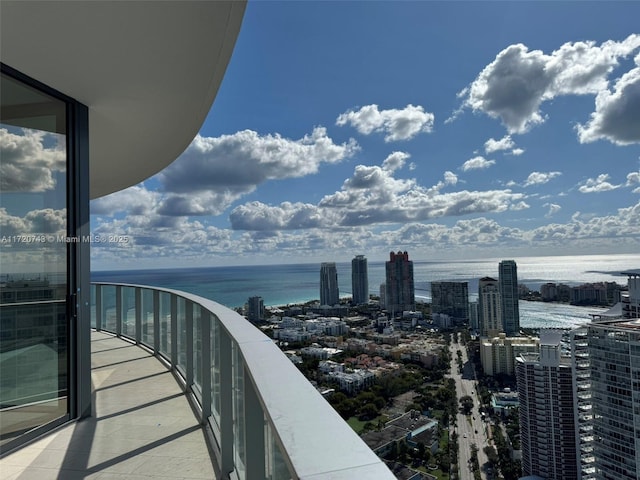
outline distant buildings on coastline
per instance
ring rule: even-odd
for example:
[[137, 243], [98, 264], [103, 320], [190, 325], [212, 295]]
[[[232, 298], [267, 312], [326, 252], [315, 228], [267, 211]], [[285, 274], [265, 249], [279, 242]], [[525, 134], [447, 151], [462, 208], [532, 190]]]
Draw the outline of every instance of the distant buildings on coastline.
[[[319, 360], [315, 378], [353, 396], [385, 375], [396, 375], [406, 361], [432, 368], [441, 362], [442, 340], [429, 335], [437, 329], [476, 323], [481, 364], [485, 375], [515, 376], [517, 388], [494, 397], [493, 408], [507, 414], [512, 411], [519, 414], [522, 474], [542, 478], [593, 480], [612, 478], [623, 480], [640, 479], [640, 402], [640, 270], [627, 270], [627, 287], [603, 284], [590, 284], [574, 288], [583, 294], [592, 291], [621, 301], [618, 307], [594, 316], [594, 320], [570, 331], [543, 329], [538, 337], [522, 334], [519, 327], [519, 310], [513, 306], [525, 289], [518, 287], [516, 261], [504, 260], [498, 264], [498, 278], [484, 277], [479, 280], [477, 303], [468, 303], [468, 284], [464, 282], [433, 282], [431, 310], [427, 307], [418, 312], [409, 311], [396, 299], [409, 298], [413, 285], [413, 265], [406, 252], [392, 253], [385, 265], [386, 280], [381, 303], [371, 302], [365, 307], [354, 299], [352, 307], [311, 305], [291, 307], [262, 327], [269, 330], [273, 339], [288, 348], [292, 361], [302, 362], [303, 357]], [[359, 255], [352, 260], [352, 282], [354, 293], [366, 275], [366, 257]], [[327, 289], [334, 277], [337, 286], [336, 264], [326, 263], [320, 267]], [[561, 293], [571, 299], [572, 289], [547, 286], [542, 296]], [[262, 298], [252, 297], [247, 305], [252, 317], [259, 314]], [[339, 316], [328, 316], [329, 311], [341, 312]], [[403, 311], [397, 312], [390, 304]]]

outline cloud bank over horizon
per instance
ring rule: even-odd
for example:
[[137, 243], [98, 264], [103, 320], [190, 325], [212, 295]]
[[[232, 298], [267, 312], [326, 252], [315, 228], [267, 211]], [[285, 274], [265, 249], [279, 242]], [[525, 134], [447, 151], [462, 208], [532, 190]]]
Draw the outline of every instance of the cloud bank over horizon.
[[[164, 171], [136, 186], [91, 202], [92, 231], [131, 236], [128, 246], [101, 245], [94, 249], [94, 256], [103, 264], [136, 257], [224, 259], [232, 255], [250, 260], [283, 255], [318, 259], [332, 251], [385, 252], [401, 246], [424, 253], [451, 254], [518, 249], [522, 251], [640, 251], [640, 33], [603, 40], [558, 41], [549, 49], [533, 48], [519, 41], [483, 51], [485, 60], [471, 71], [460, 68], [466, 77], [436, 81], [452, 53], [440, 63], [422, 58], [424, 71], [411, 62], [402, 76], [396, 71], [369, 77], [371, 87], [359, 79], [352, 88], [325, 95], [310, 112], [287, 98], [288, 90], [272, 94], [279, 100], [255, 114], [262, 129], [250, 123], [228, 133], [201, 131], [182, 155]], [[34, 164], [32, 184], [22, 188], [41, 189], [51, 184], [45, 170], [55, 170], [55, 157], [43, 155], [31, 138], [13, 142], [10, 167], [31, 150], [42, 158]], [[4, 213], [0, 220], [8, 224], [27, 220]], [[348, 75], [328, 73], [325, 82]], [[397, 77], [390, 95], [388, 82]], [[287, 118], [301, 109], [300, 118]]]

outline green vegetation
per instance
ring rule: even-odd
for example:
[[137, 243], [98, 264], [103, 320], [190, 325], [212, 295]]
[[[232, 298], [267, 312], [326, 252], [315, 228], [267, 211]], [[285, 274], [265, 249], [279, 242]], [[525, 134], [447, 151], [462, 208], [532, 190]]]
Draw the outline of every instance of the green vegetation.
[[385, 415], [381, 415], [368, 421], [361, 420], [356, 416], [348, 418], [347, 422], [356, 433], [360, 435], [368, 431], [378, 430], [384, 426], [384, 423], [389, 419]]
[[521, 463], [517, 460], [511, 460], [510, 450], [500, 427], [496, 426], [493, 431], [493, 439], [497, 449], [498, 464], [503, 476], [505, 480], [517, 480], [521, 474]]
[[461, 397], [459, 401], [461, 405], [461, 410], [463, 414], [467, 416], [471, 414], [474, 403], [473, 398], [468, 395], [464, 395], [466, 396]]

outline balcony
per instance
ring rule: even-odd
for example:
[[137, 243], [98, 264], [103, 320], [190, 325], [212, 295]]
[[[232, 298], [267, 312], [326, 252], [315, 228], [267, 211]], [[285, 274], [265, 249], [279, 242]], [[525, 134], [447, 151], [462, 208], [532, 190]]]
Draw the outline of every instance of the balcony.
[[285, 479], [311, 478], [316, 479], [395, 478], [385, 465], [352, 430], [270, 339], [235, 312], [212, 301], [185, 292], [142, 286], [115, 284], [94, 284], [92, 288], [92, 345], [93, 417], [68, 425], [3, 458], [0, 463], [4, 478], [20, 478], [24, 473], [40, 478], [83, 478], [91, 474], [106, 474], [122, 479], [136, 476], [184, 478]]

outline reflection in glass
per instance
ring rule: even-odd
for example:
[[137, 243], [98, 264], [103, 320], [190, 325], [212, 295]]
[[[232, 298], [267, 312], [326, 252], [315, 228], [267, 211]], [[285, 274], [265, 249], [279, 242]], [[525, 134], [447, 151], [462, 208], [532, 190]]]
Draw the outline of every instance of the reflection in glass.
[[67, 235], [66, 132], [65, 104], [2, 73], [0, 88], [1, 99], [0, 138], [0, 446], [39, 426], [68, 414], [68, 383], [67, 255], [68, 239]]

